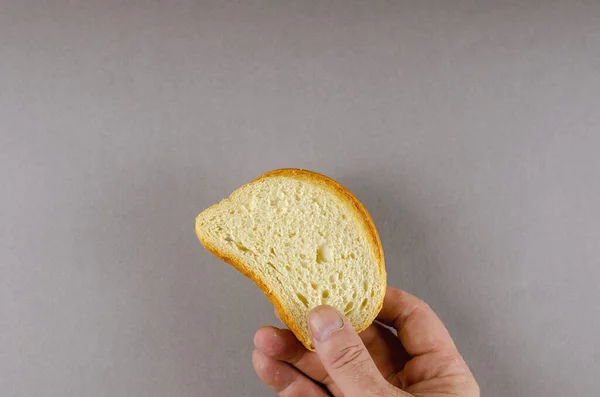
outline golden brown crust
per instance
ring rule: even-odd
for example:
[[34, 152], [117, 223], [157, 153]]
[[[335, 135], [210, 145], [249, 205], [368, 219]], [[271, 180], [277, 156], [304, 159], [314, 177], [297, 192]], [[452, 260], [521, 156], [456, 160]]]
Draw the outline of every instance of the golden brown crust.
[[[377, 260], [382, 280], [386, 284], [386, 275], [384, 257], [382, 246], [372, 218], [362, 203], [349, 191], [336, 181], [328, 177], [318, 173], [306, 170], [289, 168], [270, 171], [244, 186], [251, 184], [262, 179], [273, 177], [286, 177], [309, 181], [313, 183], [317, 182], [351, 205], [359, 216], [371, 240], [374, 255]], [[282, 320], [297, 337], [303, 334], [304, 325], [298, 324], [294, 318], [287, 313], [281, 301], [268, 287], [253, 270], [238, 259], [229, 255], [211, 244], [203, 237], [197, 217], [195, 228], [198, 238], [207, 250], [225, 262], [231, 265], [254, 282], [260, 288], [277, 310]], [[379, 305], [372, 318], [365, 318], [363, 323], [355, 325], [356, 332], [360, 332], [367, 328], [374, 320], [382, 307], [386, 288], [383, 284], [379, 301]], [[309, 338], [301, 338], [301, 342], [310, 350], [315, 350]]]

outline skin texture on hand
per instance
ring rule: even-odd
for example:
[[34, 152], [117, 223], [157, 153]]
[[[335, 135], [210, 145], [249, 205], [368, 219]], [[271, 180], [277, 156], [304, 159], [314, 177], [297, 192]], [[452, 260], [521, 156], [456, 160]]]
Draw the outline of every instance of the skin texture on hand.
[[[443, 323], [425, 302], [403, 291], [388, 287], [382, 309], [375, 323], [358, 335], [344, 317], [331, 306], [319, 306], [311, 312], [308, 319], [311, 336], [316, 352], [307, 351], [289, 330], [272, 327], [261, 327], [254, 337], [255, 348], [252, 359], [255, 370], [260, 379], [282, 397], [324, 397], [332, 395], [338, 397], [367, 397], [372, 396], [389, 397], [439, 397], [443, 396], [466, 397], [480, 397], [479, 388], [467, 365], [459, 353]], [[397, 331], [396, 335], [388, 327], [392, 327]]]

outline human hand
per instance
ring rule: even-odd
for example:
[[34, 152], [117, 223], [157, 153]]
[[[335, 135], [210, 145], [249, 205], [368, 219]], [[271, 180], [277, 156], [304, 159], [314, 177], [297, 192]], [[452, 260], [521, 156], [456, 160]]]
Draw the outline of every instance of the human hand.
[[[283, 397], [325, 397], [331, 395], [338, 397], [407, 397], [411, 396], [426, 397], [443, 396], [476, 397], [480, 395], [477, 383], [442, 322], [426, 303], [403, 291], [388, 287], [382, 309], [376, 322], [359, 335], [342, 315], [330, 306], [319, 306], [311, 312], [308, 319], [311, 336], [316, 352], [308, 352], [289, 330], [272, 327], [263, 327], [258, 330], [254, 339], [255, 347], [252, 358], [255, 370], [260, 379]], [[397, 332], [398, 336], [381, 324], [393, 327]]]

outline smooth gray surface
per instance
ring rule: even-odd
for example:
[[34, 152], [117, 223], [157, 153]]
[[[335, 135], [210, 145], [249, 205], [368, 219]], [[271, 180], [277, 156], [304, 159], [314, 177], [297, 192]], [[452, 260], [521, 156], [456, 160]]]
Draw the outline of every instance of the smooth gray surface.
[[251, 282], [204, 251], [193, 233], [193, 219], [199, 211], [229, 194], [231, 190], [270, 169], [286, 166], [311, 168], [338, 179], [366, 203], [379, 227], [387, 258], [390, 283], [426, 299], [446, 323], [487, 396], [595, 396], [600, 388], [600, 152], [600, 1], [450, 1], [356, 2], [278, 1], [225, 2], [185, 1], [0, 1], [0, 387], [2, 396], [271, 396], [255, 376], [250, 363], [253, 332], [262, 324], [276, 323], [269, 303]]

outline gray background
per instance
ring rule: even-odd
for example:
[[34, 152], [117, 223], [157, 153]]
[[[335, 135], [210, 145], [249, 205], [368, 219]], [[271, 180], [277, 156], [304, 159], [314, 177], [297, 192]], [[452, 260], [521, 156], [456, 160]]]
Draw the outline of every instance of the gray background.
[[277, 324], [268, 302], [249, 280], [205, 252], [194, 236], [193, 221], [198, 212], [265, 171], [286, 166], [313, 169], [338, 179], [357, 195], [371, 211], [384, 243], [390, 283], [424, 298], [440, 313], [487, 396], [593, 396], [600, 390], [600, 198], [600, 1], [256, 1], [234, 2], [182, 1], [4, 1], [0, 3], [0, 384], [2, 396], [256, 396], [273, 394], [255, 378], [250, 361], [253, 333], [261, 324]]

